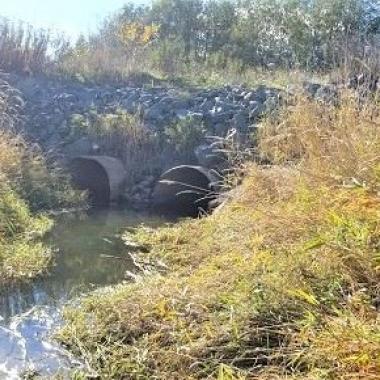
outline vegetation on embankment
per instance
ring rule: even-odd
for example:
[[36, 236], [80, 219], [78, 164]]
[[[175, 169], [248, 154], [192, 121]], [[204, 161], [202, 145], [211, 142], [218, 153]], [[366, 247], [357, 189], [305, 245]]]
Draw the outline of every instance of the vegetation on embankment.
[[83, 196], [71, 189], [68, 178], [56, 168], [49, 166], [39, 152], [31, 152], [22, 139], [9, 132], [2, 131], [0, 135], [0, 240], [0, 287], [16, 281], [27, 281], [31, 279], [45, 271], [53, 258], [52, 251], [49, 247], [42, 243], [42, 238], [53, 225], [52, 219], [45, 215], [47, 211], [56, 210], [67, 207], [75, 207], [85, 202]]
[[82, 358], [98, 378], [167, 379], [192, 379], [207, 378], [230, 379], [258, 378], [263, 379], [344, 379], [353, 378], [378, 379], [380, 375], [380, 329], [377, 310], [379, 306], [380, 221], [380, 145], [378, 104], [370, 102], [365, 106], [348, 94], [337, 107], [302, 99], [263, 125], [260, 141], [261, 154], [270, 157], [277, 165], [268, 168], [247, 163], [245, 180], [227, 205], [208, 218], [186, 221], [154, 231], [142, 228], [137, 231], [135, 238], [149, 249], [148, 257], [165, 262], [168, 267], [167, 273], [149, 276], [136, 283], [107, 288], [84, 298], [79, 307], [68, 307], [65, 312], [66, 325], [58, 332], [58, 339]]
[[26, 141], [13, 131], [20, 122], [18, 115], [19, 104], [14, 91], [3, 81], [0, 93], [0, 244], [0, 288], [16, 281], [27, 281], [45, 271], [51, 261], [53, 255], [51, 249], [41, 242], [41, 238], [51, 227], [53, 222], [43, 213], [50, 210], [76, 206], [84, 202], [83, 196], [72, 189], [68, 179], [59, 169], [45, 159], [40, 151], [36, 148], [28, 147]]

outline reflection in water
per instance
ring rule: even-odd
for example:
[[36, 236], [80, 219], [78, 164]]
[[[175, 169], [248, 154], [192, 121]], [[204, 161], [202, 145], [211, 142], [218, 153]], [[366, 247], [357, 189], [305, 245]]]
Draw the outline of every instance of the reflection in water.
[[126, 227], [133, 227], [143, 223], [150, 226], [162, 225], [162, 220], [145, 215], [127, 211], [106, 210], [108, 211], [92, 211], [89, 215], [81, 216], [66, 216], [60, 220], [49, 238], [49, 242], [57, 249], [56, 263], [50, 275], [27, 286], [21, 286], [5, 289], [0, 289], [0, 379], [19, 379], [20, 371], [30, 367], [50, 375], [60, 367], [64, 368], [63, 362], [68, 361], [67, 355], [63, 353], [62, 349], [46, 341], [46, 335], [59, 321], [58, 308], [65, 302], [82, 293], [100, 286], [118, 283], [124, 279], [126, 271], [136, 271], [133, 262], [117, 233], [124, 232]]

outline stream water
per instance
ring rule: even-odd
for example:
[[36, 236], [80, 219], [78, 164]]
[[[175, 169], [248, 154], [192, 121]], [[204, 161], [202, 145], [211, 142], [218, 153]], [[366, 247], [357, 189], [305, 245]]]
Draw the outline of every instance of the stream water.
[[0, 380], [22, 379], [25, 373], [36, 374], [49, 377], [59, 372], [64, 374], [71, 368], [83, 365], [49, 337], [49, 333], [61, 324], [60, 313], [61, 307], [67, 302], [98, 287], [118, 283], [126, 279], [126, 273], [138, 271], [118, 235], [127, 228], [143, 224], [154, 227], [164, 223], [161, 219], [132, 211], [100, 210], [81, 216], [69, 215], [59, 219], [55, 228], [49, 237], [49, 243], [57, 249], [55, 265], [50, 274], [28, 286], [20, 286], [7, 289], [0, 289]]

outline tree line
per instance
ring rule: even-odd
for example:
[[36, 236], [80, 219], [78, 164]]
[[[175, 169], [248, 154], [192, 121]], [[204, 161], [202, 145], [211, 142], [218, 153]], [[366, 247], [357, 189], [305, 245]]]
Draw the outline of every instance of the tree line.
[[[149, 49], [158, 60], [164, 61], [172, 56], [186, 63], [211, 61], [222, 66], [227, 64], [231, 59], [236, 60], [243, 66], [322, 68], [326, 69], [340, 65], [350, 56], [365, 57], [377, 42], [380, 29], [380, 6], [377, 0], [155, 0], [151, 6], [141, 6], [127, 5], [115, 16], [107, 20], [97, 35], [91, 37], [92, 44], [101, 41], [125, 48], [126, 54]], [[141, 33], [128, 33], [128, 29], [139, 29]]]

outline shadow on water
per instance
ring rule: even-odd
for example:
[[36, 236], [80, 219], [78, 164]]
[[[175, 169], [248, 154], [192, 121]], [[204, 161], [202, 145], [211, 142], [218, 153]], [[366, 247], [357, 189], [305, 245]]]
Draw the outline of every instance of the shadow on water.
[[55, 373], [58, 368], [66, 368], [78, 364], [58, 346], [48, 340], [47, 333], [60, 323], [59, 308], [67, 301], [98, 287], [115, 284], [123, 280], [127, 271], [138, 271], [119, 236], [127, 228], [143, 224], [154, 227], [161, 225], [166, 221], [159, 218], [131, 211], [109, 210], [93, 210], [85, 215], [66, 215], [58, 220], [55, 228], [48, 238], [48, 242], [57, 249], [55, 264], [49, 275], [27, 286], [20, 286], [1, 290], [0, 295], [0, 379], [19, 379], [21, 372], [29, 368], [48, 375]]

